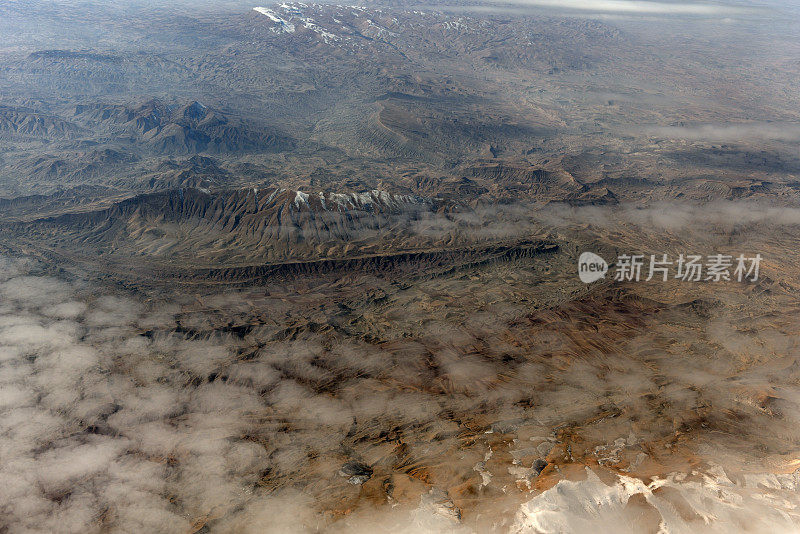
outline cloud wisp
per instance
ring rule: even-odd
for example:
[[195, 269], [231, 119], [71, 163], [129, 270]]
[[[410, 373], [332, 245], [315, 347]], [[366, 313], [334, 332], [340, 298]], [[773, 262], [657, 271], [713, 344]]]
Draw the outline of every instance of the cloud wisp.
[[727, 4], [700, 2], [665, 2], [641, 0], [516, 0], [508, 2], [501, 0], [491, 0], [485, 4], [500, 6], [508, 6], [512, 8], [544, 8], [565, 11], [620, 14], [705, 16], [713, 16], [743, 14], [748, 12], [748, 8]]
[[794, 123], [770, 122], [745, 122], [741, 123], [720, 123], [679, 126], [654, 126], [642, 129], [643, 133], [651, 136], [696, 141], [717, 142], [721, 143], [732, 142], [742, 142], [754, 140], [793, 142], [800, 141], [800, 124]]

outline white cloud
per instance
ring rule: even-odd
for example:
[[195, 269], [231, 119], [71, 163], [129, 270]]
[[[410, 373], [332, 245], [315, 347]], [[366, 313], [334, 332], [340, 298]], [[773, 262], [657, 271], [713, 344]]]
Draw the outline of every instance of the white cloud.
[[744, 122], [740, 123], [723, 123], [701, 124], [682, 126], [655, 126], [647, 127], [642, 130], [645, 134], [657, 137], [713, 142], [739, 142], [748, 141], [753, 139], [792, 142], [800, 141], [800, 124], [794, 123], [766, 122]]
[[652, 14], [689, 15], [708, 16], [722, 14], [729, 14], [746, 11], [745, 8], [730, 5], [701, 2], [664, 2], [633, 0], [514, 0], [510, 2], [498, 1], [488, 3], [518, 6], [527, 6], [553, 8], [567, 10], [634, 14]]

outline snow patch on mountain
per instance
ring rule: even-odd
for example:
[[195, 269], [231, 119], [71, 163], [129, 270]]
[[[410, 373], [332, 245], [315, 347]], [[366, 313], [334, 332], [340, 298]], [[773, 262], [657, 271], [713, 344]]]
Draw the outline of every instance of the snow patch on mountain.
[[294, 201], [294, 205], [299, 208], [301, 204], [303, 204], [308, 205], [308, 201], [309, 195], [306, 193], [297, 190], [296, 195]]
[[264, 15], [280, 25], [272, 30], [280, 33], [284, 32], [289, 33], [295, 33], [295, 25], [292, 23], [278, 16], [275, 11], [264, 7], [255, 7], [253, 10]]
[[252, 8], [257, 12], [263, 14], [278, 25], [271, 30], [276, 33], [295, 33], [298, 27], [302, 27], [315, 33], [326, 43], [342, 40], [341, 36], [317, 24], [314, 19], [306, 15], [306, 11], [310, 5], [298, 2], [278, 3], [274, 8], [258, 7]]
[[[522, 505], [510, 533], [517, 534], [618, 532], [632, 533], [641, 531], [641, 525], [636, 523], [642, 516], [642, 507], [647, 506], [660, 516], [659, 532], [668, 533], [698, 532], [719, 533], [740, 531], [740, 525], [747, 524], [750, 532], [762, 534], [795, 532], [800, 521], [800, 498], [797, 493], [800, 482], [800, 470], [790, 474], [769, 474], [746, 477], [743, 483], [733, 483], [721, 467], [715, 467], [704, 473], [676, 474], [646, 482], [635, 478], [620, 475], [615, 483], [607, 485], [590, 469], [586, 468], [587, 478], [582, 481], [564, 480]], [[672, 488], [681, 496], [682, 513], [678, 513], [675, 504], [661, 488]], [[637, 494], [645, 502], [632, 506], [628, 502]]]

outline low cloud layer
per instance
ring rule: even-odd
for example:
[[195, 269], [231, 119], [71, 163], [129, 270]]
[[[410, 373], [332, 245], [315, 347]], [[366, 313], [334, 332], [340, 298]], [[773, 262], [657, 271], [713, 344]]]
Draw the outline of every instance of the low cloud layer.
[[[469, 532], [593, 531], [598, 517], [635, 532], [641, 517], [654, 517], [674, 529], [716, 532], [747, 524], [752, 532], [774, 532], [796, 524], [799, 396], [796, 350], [800, 344], [788, 289], [798, 282], [794, 240], [784, 226], [800, 223], [797, 211], [720, 203], [707, 207], [667, 205], [644, 209], [550, 207], [535, 214], [519, 206], [513, 216], [555, 229], [581, 229], [654, 244], [664, 232], [682, 236], [687, 247], [704, 234], [712, 246], [727, 246], [744, 236], [770, 259], [760, 285], [681, 286], [614, 289], [539, 310], [532, 305], [533, 291], [559, 274], [529, 275], [537, 260], [488, 266], [484, 272], [418, 282], [407, 288], [366, 278], [350, 300], [330, 301], [330, 294], [345, 295], [347, 287], [301, 283], [186, 298], [142, 299], [75, 279], [53, 278], [32, 260], [0, 257], [0, 514], [0, 528], [13, 532], [190, 532]], [[576, 478], [542, 494], [536, 484], [559, 477], [575, 464]], [[730, 233], [724, 223], [734, 213], [748, 213], [749, 227]], [[584, 465], [630, 477], [581, 475]], [[512, 228], [488, 212], [494, 234]], [[348, 317], [341, 310], [371, 302]], [[682, 505], [680, 518], [668, 513]]]
[[[684, 19], [691, 18], [702, 20], [714, 19], [724, 22], [730, 22], [736, 18], [758, 13], [756, 6], [716, 2], [679, 2], [636, 0], [505, 0], [489, 0], [471, 5], [458, 6], [458, 10], [481, 12], [494, 12], [515, 15], [526, 15], [538, 11], [550, 11], [567, 15], [592, 16], [611, 18], [646, 17], [650, 18], [679, 17]], [[442, 9], [454, 9], [445, 5]]]
[[800, 140], [800, 124], [794, 123], [768, 122], [744, 122], [742, 123], [723, 123], [680, 126], [655, 126], [646, 128], [642, 131], [648, 135], [665, 138], [724, 143], [754, 141], [752, 140], [769, 141], [796, 142]]
[[761, 202], [735, 201], [718, 201], [702, 204], [666, 201], [644, 206], [624, 204], [614, 208], [589, 206], [577, 207], [562, 205], [552, 205], [530, 212], [533, 219], [543, 225], [558, 228], [590, 224], [604, 229], [623, 228], [633, 225], [647, 231], [674, 232], [683, 236], [696, 238], [715, 234], [718, 240], [720, 235], [745, 228], [751, 231], [760, 225], [771, 230], [792, 227], [800, 225], [800, 208], [789, 206], [778, 207]]
[[599, 12], [656, 14], [714, 15], [722, 13], [727, 14], [742, 11], [742, 8], [734, 6], [701, 2], [666, 2], [627, 0], [519, 0], [511, 3], [515, 5], [545, 7], [572, 10]]

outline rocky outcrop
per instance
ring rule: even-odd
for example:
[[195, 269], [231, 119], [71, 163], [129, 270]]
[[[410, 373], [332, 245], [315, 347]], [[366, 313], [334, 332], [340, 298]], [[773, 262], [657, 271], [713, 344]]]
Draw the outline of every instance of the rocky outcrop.
[[74, 138], [86, 132], [79, 126], [55, 116], [37, 112], [29, 108], [6, 106], [0, 105], [0, 140], [22, 140], [30, 138], [43, 139], [51, 138], [70, 139]]
[[83, 124], [88, 128], [100, 129], [111, 134], [127, 136], [150, 152], [160, 154], [195, 154], [200, 152], [217, 153], [237, 153], [254, 151], [269, 152], [287, 150], [295, 147], [295, 141], [288, 136], [258, 126], [245, 121], [231, 118], [196, 101], [180, 105], [168, 105], [156, 99], [134, 106], [101, 103], [77, 105], [74, 110], [74, 120]]

